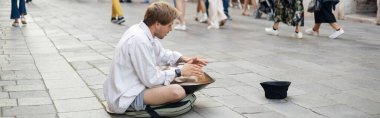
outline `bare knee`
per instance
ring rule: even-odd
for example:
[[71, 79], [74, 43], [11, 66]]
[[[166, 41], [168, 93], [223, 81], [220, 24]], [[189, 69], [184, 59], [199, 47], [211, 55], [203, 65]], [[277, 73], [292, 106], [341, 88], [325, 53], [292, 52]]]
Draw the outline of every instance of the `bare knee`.
[[171, 87], [170, 91], [172, 92], [170, 92], [174, 101], [177, 101], [183, 99], [186, 95], [185, 91], [181, 86], [177, 84], [172, 84], [174, 85], [169, 85], [171, 86], [170, 89]]

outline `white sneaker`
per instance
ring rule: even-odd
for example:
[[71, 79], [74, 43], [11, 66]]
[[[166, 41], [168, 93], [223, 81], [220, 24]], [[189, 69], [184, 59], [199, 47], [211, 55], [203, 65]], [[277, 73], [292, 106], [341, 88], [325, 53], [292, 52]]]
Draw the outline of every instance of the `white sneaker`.
[[319, 34], [319, 33], [315, 31], [311, 28], [307, 29], [305, 31], [306, 34], [311, 35], [318, 36]]
[[344, 31], [341, 27], [340, 30], [336, 31], [332, 34], [329, 36], [329, 38], [334, 39], [338, 37], [344, 33]]
[[219, 25], [212, 24], [207, 27], [209, 29], [219, 29]]
[[292, 36], [292, 37], [300, 39], [303, 38], [303, 34], [300, 32], [296, 33], [295, 32]]
[[276, 36], [280, 34], [279, 33], [278, 30], [274, 30], [273, 28], [265, 28], [265, 31], [269, 34]]
[[181, 25], [179, 24], [173, 28], [176, 30], [186, 30], [186, 28], [187, 30], [186, 25]]

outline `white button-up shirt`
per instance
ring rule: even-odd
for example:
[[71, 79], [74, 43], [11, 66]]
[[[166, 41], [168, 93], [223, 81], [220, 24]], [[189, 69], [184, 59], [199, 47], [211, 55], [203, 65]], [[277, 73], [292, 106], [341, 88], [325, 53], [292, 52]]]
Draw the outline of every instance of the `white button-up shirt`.
[[171, 81], [175, 78], [175, 68], [171, 68], [167, 70], [161, 70], [159, 66], [169, 65], [174, 66], [179, 58], [182, 56], [179, 52], [164, 49], [161, 44], [159, 40], [153, 37], [148, 27], [145, 23], [141, 22], [132, 26], [126, 31], [116, 47], [114, 57], [111, 66], [109, 75], [103, 86], [105, 98], [107, 102], [108, 106], [110, 112], [119, 113], [124, 113], [139, 93], [143, 91], [144, 89], [162, 85], [169, 85]]

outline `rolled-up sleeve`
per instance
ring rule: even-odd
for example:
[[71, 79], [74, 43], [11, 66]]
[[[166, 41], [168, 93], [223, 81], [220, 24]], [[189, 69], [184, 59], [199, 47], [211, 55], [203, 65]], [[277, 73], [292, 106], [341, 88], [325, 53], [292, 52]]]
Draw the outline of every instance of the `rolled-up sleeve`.
[[133, 46], [128, 46], [131, 48], [129, 53], [131, 58], [132, 63], [137, 75], [143, 84], [149, 88], [151, 88], [158, 85], [168, 85], [175, 77], [175, 73], [174, 68], [172, 68], [168, 70], [160, 70], [159, 66], [155, 65], [154, 58], [154, 54], [151, 54], [151, 49], [147, 44], [141, 43], [139, 43]]
[[178, 60], [182, 55], [182, 54], [176, 51], [173, 51], [168, 49], [164, 49], [160, 42], [158, 41], [156, 41], [157, 49], [159, 54], [159, 58], [158, 62], [159, 61], [161, 65], [167, 65], [169, 64], [171, 66], [175, 66], [175, 65]]

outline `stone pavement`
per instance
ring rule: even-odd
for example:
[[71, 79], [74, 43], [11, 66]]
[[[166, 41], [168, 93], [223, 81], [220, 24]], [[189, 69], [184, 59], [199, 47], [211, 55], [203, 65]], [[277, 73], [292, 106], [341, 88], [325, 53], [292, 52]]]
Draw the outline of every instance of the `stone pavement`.
[[[206, 25], [194, 21], [195, 3], [188, 3], [186, 19], [189, 31], [172, 31], [163, 41], [163, 45], [170, 49], [177, 50], [186, 55], [197, 55], [207, 58], [211, 63], [204, 69], [217, 81], [206, 88], [196, 93], [198, 98], [192, 111], [179, 117], [186, 118], [238, 118], [242, 117], [257, 118], [380, 118], [380, 41], [379, 37], [380, 31], [378, 26], [347, 21], [338, 21], [343, 25], [346, 32], [341, 38], [333, 40], [326, 37], [333, 31], [326, 24], [322, 26], [320, 37], [306, 36], [302, 39], [294, 39], [289, 36], [293, 31], [292, 27], [281, 24], [280, 36], [271, 36], [264, 33], [264, 27], [271, 26], [272, 22], [240, 16], [240, 9], [231, 8], [232, 21], [228, 22], [224, 28], [219, 30], [207, 30]], [[147, 5], [135, 1], [131, 4], [121, 4], [127, 21], [122, 25], [115, 25], [110, 22], [111, 7], [110, 0], [33, 0], [33, 3], [27, 5], [28, 9], [27, 24], [20, 27], [11, 27], [10, 12], [10, 0], [1, 0], [0, 5], [0, 105], [1, 109], [0, 117], [19, 118], [93, 118], [126, 117], [121, 115], [109, 115], [103, 109], [102, 103], [104, 99], [102, 91], [102, 85], [107, 75], [115, 46], [125, 30], [130, 26], [141, 21]], [[284, 80], [293, 82], [288, 92], [289, 96], [283, 100], [269, 100], [264, 97], [264, 93], [259, 83], [271, 80]], [[309, 28], [312, 24], [312, 20], [308, 16], [305, 27]]]

